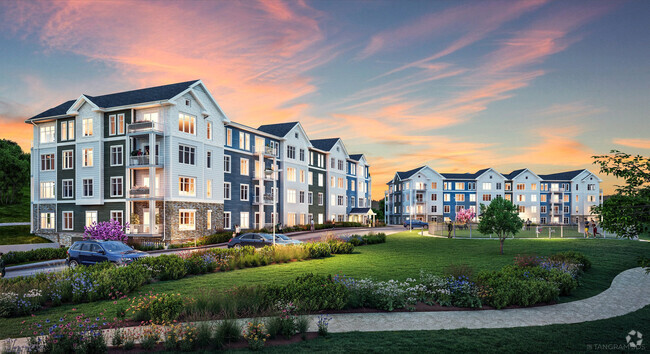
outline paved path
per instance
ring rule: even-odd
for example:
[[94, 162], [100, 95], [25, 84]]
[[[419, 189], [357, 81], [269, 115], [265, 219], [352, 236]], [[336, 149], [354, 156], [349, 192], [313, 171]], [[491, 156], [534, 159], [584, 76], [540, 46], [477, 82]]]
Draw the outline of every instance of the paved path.
[[8, 223], [0, 223], [0, 227], [9, 226], [29, 226], [30, 224], [30, 222], [10, 222]]
[[[636, 311], [650, 304], [650, 276], [641, 268], [633, 268], [620, 273], [613, 281], [610, 288], [599, 294], [590, 298], [571, 302], [539, 307], [501, 310], [421, 312], [391, 312], [379, 313], [333, 314], [329, 326], [329, 332], [356, 332], [431, 330], [469, 328], [467, 329], [525, 327], [555, 324], [568, 324], [599, 320], [620, 316]], [[309, 331], [317, 331], [317, 316], [309, 314], [310, 320]], [[24, 347], [27, 343], [27, 338], [18, 338], [14, 345]], [[103, 330], [109, 344], [112, 337], [113, 329]], [[239, 319], [239, 323], [242, 326], [251, 319]], [[5, 344], [3, 339], [0, 343], [0, 349]], [[133, 327], [137, 332], [139, 327]]]

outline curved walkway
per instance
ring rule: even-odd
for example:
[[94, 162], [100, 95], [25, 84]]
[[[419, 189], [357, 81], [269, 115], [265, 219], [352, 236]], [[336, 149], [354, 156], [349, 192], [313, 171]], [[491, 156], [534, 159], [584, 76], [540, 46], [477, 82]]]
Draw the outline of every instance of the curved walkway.
[[[419, 312], [358, 313], [346, 314], [333, 314], [329, 326], [329, 332], [362, 332], [420, 330], [501, 328], [537, 326], [556, 324], [570, 324], [612, 318], [636, 311], [650, 304], [650, 274], [646, 274], [642, 268], [632, 268], [617, 275], [608, 289], [593, 297], [566, 303], [538, 307], [500, 310]], [[310, 319], [309, 331], [317, 331], [317, 315], [309, 315]], [[27, 346], [27, 338], [18, 338], [13, 345], [19, 347]], [[109, 344], [112, 337], [112, 329], [106, 329], [104, 333]], [[242, 326], [251, 319], [239, 319]], [[0, 344], [1, 349], [7, 340], [2, 340]], [[137, 331], [139, 327], [131, 327]]]

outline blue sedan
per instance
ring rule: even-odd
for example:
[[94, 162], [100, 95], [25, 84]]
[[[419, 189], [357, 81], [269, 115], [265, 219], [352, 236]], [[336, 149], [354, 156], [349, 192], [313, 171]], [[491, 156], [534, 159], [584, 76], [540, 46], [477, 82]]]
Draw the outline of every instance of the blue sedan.
[[65, 263], [73, 269], [79, 265], [89, 265], [107, 261], [117, 265], [126, 265], [139, 258], [148, 256], [147, 253], [135, 250], [129, 246], [119, 241], [108, 241], [87, 240], [83, 241], [78, 241], [73, 244], [67, 252], [68, 256]]
[[428, 223], [420, 220], [410, 220], [403, 223], [404, 227], [407, 228], [411, 227], [414, 228], [421, 228], [428, 229], [429, 225]]

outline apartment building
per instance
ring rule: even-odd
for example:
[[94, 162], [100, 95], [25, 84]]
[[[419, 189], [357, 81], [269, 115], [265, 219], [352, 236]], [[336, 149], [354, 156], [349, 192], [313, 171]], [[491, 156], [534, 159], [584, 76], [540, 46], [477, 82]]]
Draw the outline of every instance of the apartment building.
[[[300, 122], [262, 125], [256, 128], [230, 121], [200, 79], [186, 82], [97, 96], [82, 95], [28, 119], [34, 133], [31, 167], [31, 228], [34, 233], [65, 244], [82, 235], [85, 226], [111, 219], [130, 224], [129, 236], [175, 242], [190, 240], [224, 229], [257, 229], [279, 223], [290, 226], [294, 225], [349, 220], [346, 197], [358, 207], [368, 205], [371, 181], [368, 163], [364, 155], [349, 155], [341, 139], [310, 140]], [[350, 184], [347, 183], [346, 167], [350, 169]]]
[[[522, 219], [541, 224], [575, 224], [592, 217], [591, 209], [602, 202], [602, 192], [599, 188], [600, 178], [586, 169], [545, 175], [538, 175], [527, 169], [519, 169], [504, 175], [489, 167], [472, 173], [439, 173], [428, 166], [422, 166], [406, 172], [397, 172], [392, 180], [388, 182], [388, 189], [385, 195], [385, 208], [386, 222], [392, 224], [402, 224], [411, 218], [431, 222], [437, 222], [455, 220], [457, 212], [462, 209], [472, 209], [479, 215], [481, 203], [487, 205], [497, 197], [502, 197], [513, 202], [519, 209], [519, 214]], [[436, 185], [442, 185], [442, 190], [435, 190]], [[437, 201], [441, 196], [442, 202]]]

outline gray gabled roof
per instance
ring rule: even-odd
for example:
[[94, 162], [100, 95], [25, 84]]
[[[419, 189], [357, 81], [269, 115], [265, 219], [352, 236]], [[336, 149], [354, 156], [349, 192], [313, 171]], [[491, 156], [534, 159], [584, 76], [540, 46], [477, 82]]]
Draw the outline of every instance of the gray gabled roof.
[[397, 172], [398, 175], [400, 179], [404, 180], [409, 178], [417, 172], [424, 168], [426, 166], [421, 166], [414, 169], [408, 171], [402, 172]]
[[542, 180], [555, 181], [567, 181], [571, 180], [584, 171], [586, 170], [582, 169], [580, 170], [576, 170], [556, 173], [552, 174], [540, 175], [539, 176]]
[[474, 173], [441, 173], [442, 176], [446, 179], [463, 179], [472, 180], [477, 178], [488, 170], [489, 170], [489, 168], [485, 168], [477, 171]]
[[522, 169], [514, 170], [508, 174], [504, 174], [507, 180], [511, 180], [520, 174], [525, 170], [527, 170], [524, 168]]
[[365, 208], [352, 208], [349, 213], [350, 214], [366, 214], [370, 212], [374, 213], [371, 208], [367, 207]]
[[285, 123], [272, 124], [262, 125], [256, 129], [266, 133], [274, 135], [280, 137], [284, 137], [300, 122], [289, 122]]
[[[103, 108], [126, 106], [141, 103], [160, 101], [171, 99], [188, 88], [199, 80], [193, 80], [184, 82], [140, 89], [109, 94], [97, 96], [84, 95], [97, 106]], [[49, 109], [33, 117], [29, 118], [26, 122], [37, 119], [65, 115], [69, 108], [73, 105], [76, 100], [71, 100], [60, 105]]]
[[320, 139], [310, 140], [311, 144], [318, 149], [325, 151], [330, 151], [334, 146], [340, 138], [328, 138], [326, 139]]
[[356, 161], [359, 161], [363, 155], [364, 154], [351, 154], [353, 155], [349, 155], [349, 158]]

